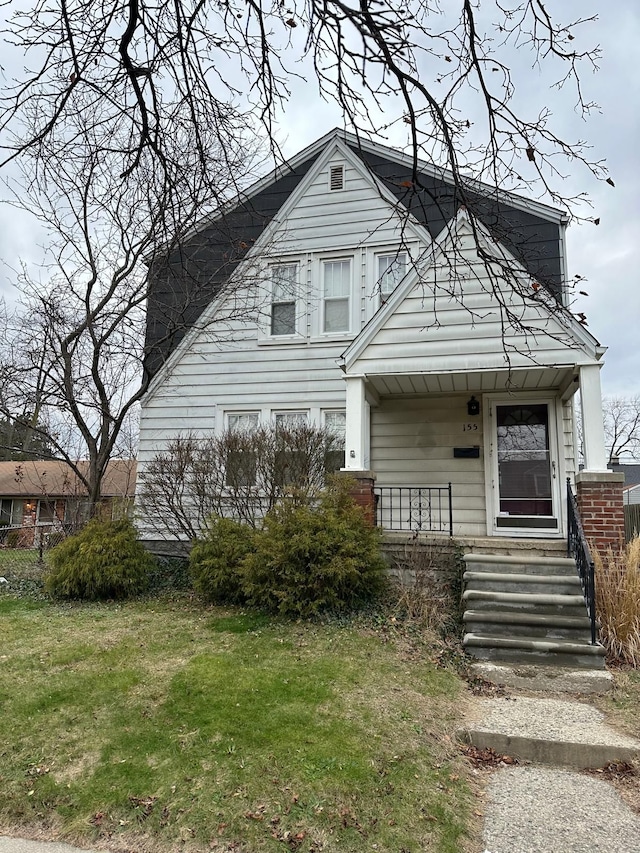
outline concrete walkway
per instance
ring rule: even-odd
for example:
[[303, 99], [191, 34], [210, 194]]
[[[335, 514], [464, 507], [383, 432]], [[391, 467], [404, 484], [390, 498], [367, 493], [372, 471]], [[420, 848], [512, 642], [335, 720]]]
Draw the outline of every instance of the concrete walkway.
[[99, 851], [93, 851], [86, 848], [81, 849], [64, 843], [40, 841], [34, 841], [4, 836], [0, 836], [0, 853], [99, 853]]
[[[577, 772], [583, 768], [599, 768], [611, 762], [626, 762], [640, 756], [640, 741], [622, 735], [609, 727], [601, 713], [591, 706], [570, 696], [526, 695], [518, 691], [520, 674], [502, 671], [500, 681], [518, 685], [504, 695], [479, 699], [480, 716], [458, 735], [479, 749], [491, 748], [500, 755], [509, 755], [529, 765], [506, 767], [494, 773], [488, 783], [483, 836], [486, 853], [640, 853], [640, 818], [606, 781]], [[541, 683], [547, 691], [552, 683], [555, 691], [580, 687], [580, 672], [570, 673], [566, 671], [530, 673], [525, 685], [530, 693]], [[481, 667], [476, 672], [483, 678], [496, 678], [495, 674]], [[593, 680], [587, 673], [584, 684], [591, 684]]]

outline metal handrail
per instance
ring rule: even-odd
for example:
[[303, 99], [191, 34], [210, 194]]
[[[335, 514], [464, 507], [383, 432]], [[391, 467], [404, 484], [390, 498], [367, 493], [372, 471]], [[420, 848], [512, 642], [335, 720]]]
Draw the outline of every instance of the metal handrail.
[[374, 490], [376, 502], [376, 525], [390, 531], [435, 532], [447, 533], [451, 538], [453, 534], [452, 486], [449, 482], [446, 486], [376, 486]]
[[597, 643], [595, 580], [595, 568], [586, 539], [582, 525], [576, 499], [571, 488], [571, 482], [567, 477], [567, 514], [568, 524], [567, 547], [568, 555], [575, 559], [585, 601], [590, 620], [591, 634], [591, 644]]

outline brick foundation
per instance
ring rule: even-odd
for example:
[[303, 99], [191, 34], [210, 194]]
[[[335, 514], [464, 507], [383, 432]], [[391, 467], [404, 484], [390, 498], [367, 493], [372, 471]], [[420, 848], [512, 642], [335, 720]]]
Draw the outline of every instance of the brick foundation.
[[375, 525], [376, 512], [375, 511], [375, 500], [374, 487], [376, 476], [373, 471], [342, 471], [341, 474], [353, 481], [350, 493], [356, 504], [363, 508], [367, 520], [371, 526]]
[[611, 472], [601, 473], [580, 472], [576, 477], [576, 498], [584, 531], [589, 545], [603, 551], [609, 548], [618, 552], [624, 544], [624, 518], [623, 495], [624, 474]]

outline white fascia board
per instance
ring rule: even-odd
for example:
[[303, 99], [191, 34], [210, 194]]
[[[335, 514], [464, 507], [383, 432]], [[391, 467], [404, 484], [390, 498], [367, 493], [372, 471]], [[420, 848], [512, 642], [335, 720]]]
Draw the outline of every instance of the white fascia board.
[[[462, 207], [454, 219], [450, 220], [419, 259], [385, 304], [371, 319], [343, 353], [341, 362], [348, 375], [351, 367], [370, 343], [389, 317], [407, 296], [417, 279], [419, 269], [421, 275], [427, 272], [435, 263], [441, 251], [452, 250], [460, 229], [465, 226], [471, 227], [469, 213]], [[527, 281], [533, 278], [504, 246], [494, 239], [482, 223], [474, 218], [474, 226], [484, 250], [498, 259], [509, 263], [517, 274]], [[590, 358], [598, 359], [599, 343], [572, 314], [559, 303], [555, 303], [552, 310], [562, 314], [569, 333]]]

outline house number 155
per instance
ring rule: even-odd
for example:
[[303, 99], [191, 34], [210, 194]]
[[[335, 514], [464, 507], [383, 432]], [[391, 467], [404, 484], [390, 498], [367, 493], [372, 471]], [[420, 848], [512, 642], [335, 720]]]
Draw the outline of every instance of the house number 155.
[[463, 431], [477, 431], [478, 429], [478, 424], [476, 423], [466, 423], [464, 424], [463, 425]]

